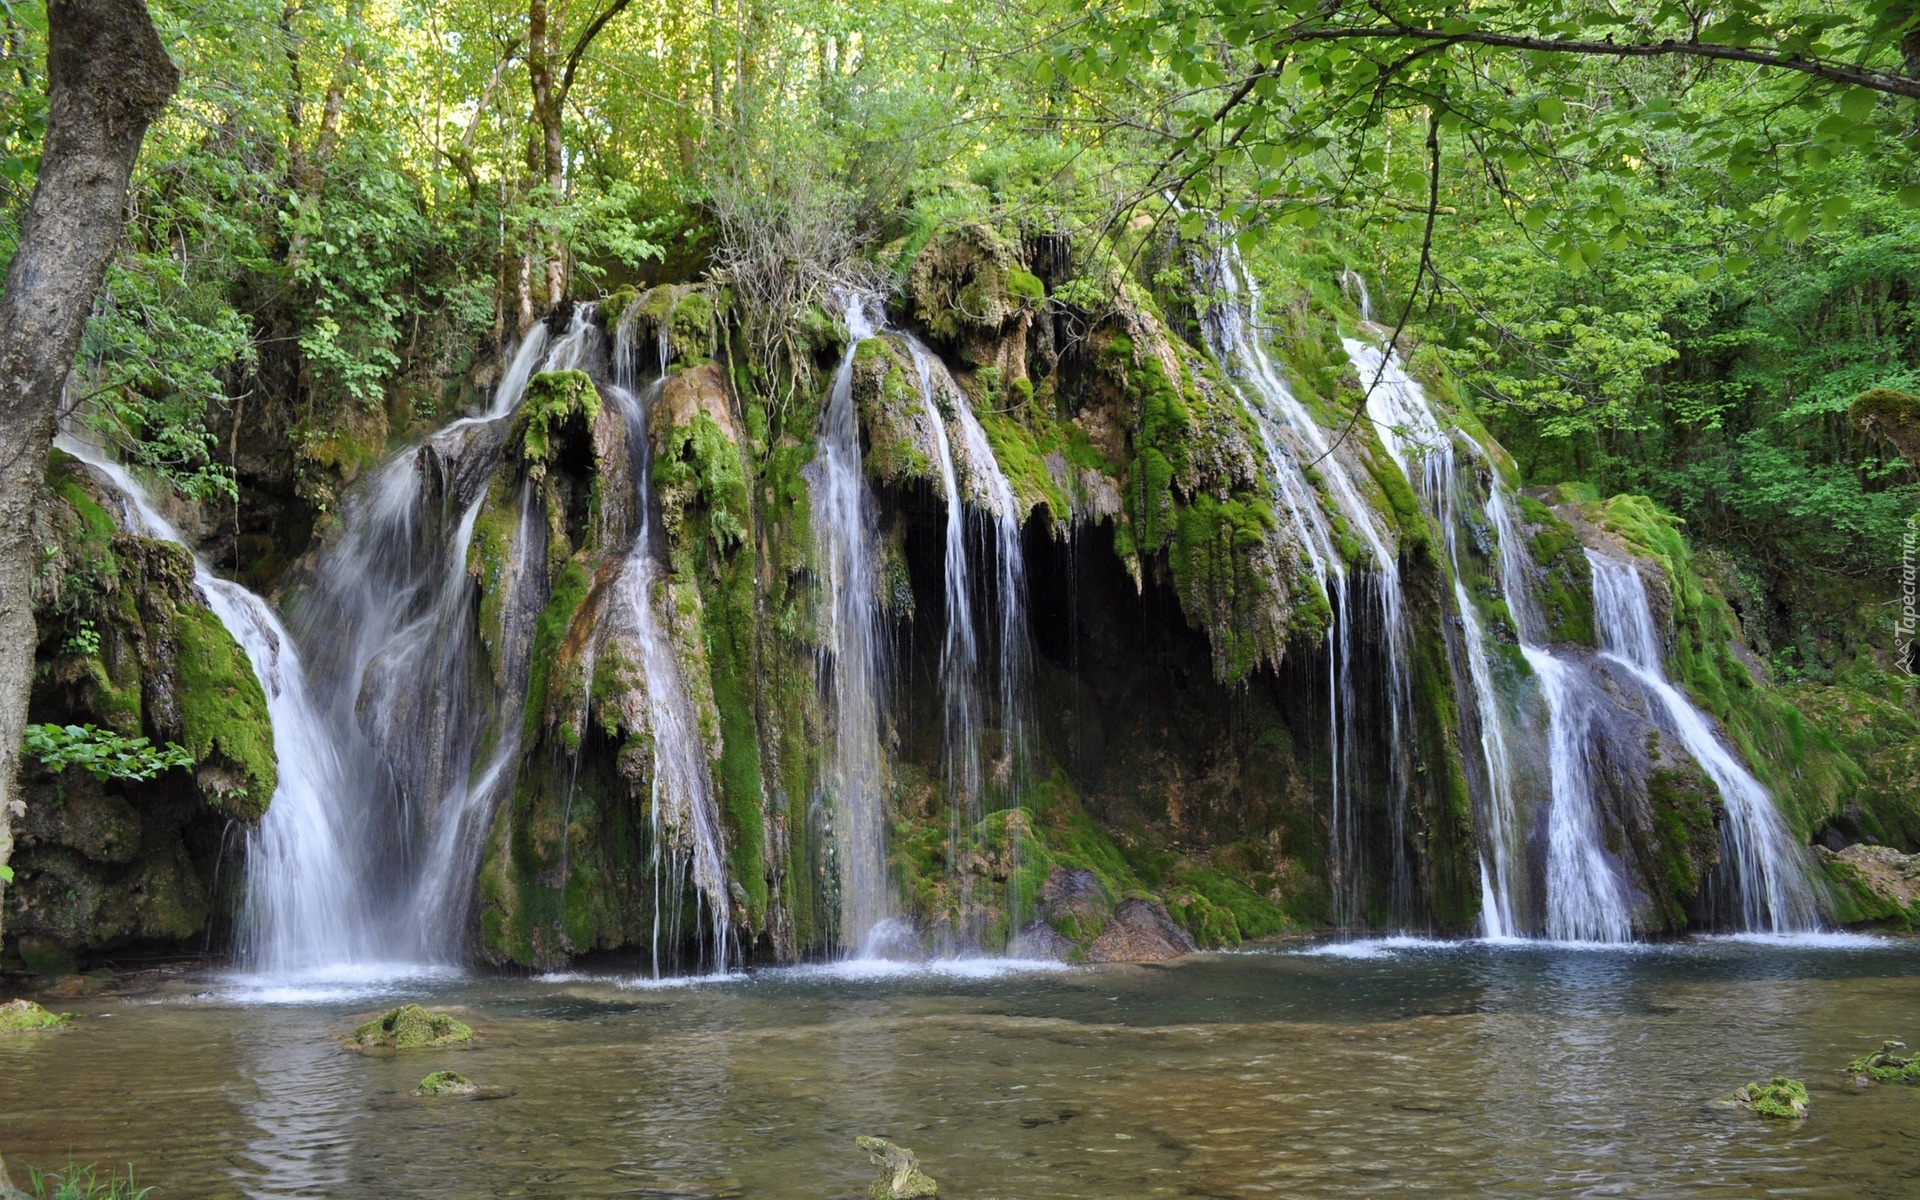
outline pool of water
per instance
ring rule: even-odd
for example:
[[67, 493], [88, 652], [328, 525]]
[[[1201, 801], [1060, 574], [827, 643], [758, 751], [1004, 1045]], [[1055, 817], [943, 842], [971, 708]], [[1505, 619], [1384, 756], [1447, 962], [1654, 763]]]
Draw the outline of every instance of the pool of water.
[[[0, 1146], [13, 1166], [132, 1162], [160, 1200], [212, 1197], [680, 1197], [853, 1198], [873, 1176], [853, 1138], [880, 1134], [914, 1149], [947, 1198], [1481, 1196], [1920, 1197], [1920, 1088], [1854, 1088], [1838, 1068], [1892, 1036], [1920, 1045], [1920, 941], [1909, 939], [1706, 940], [1629, 950], [1396, 940], [1193, 957], [1165, 965], [1068, 968], [977, 962], [922, 968], [866, 964], [756, 971], [721, 980], [669, 983], [587, 973], [528, 979], [434, 974], [263, 981], [208, 974], [158, 976], [130, 993], [47, 1003], [84, 1016], [66, 1032], [0, 1038]], [[474, 1048], [367, 1057], [339, 1047], [357, 1022], [404, 999], [463, 1008], [478, 1037]], [[1806, 1080], [1813, 1102], [1805, 1122], [1772, 1122], [1707, 1103], [1745, 1082], [1780, 1073]], [[410, 1094], [423, 1075], [444, 1068], [506, 1093], [498, 1098], [421, 1100]]]

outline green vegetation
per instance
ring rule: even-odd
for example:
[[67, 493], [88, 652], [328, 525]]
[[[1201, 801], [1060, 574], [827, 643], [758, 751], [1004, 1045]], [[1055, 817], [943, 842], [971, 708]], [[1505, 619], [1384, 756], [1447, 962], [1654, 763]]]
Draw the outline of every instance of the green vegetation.
[[33, 1200], [143, 1200], [154, 1193], [153, 1187], [138, 1187], [133, 1169], [129, 1165], [124, 1179], [110, 1169], [102, 1179], [97, 1166], [91, 1164], [83, 1166], [71, 1163], [62, 1171], [46, 1173], [30, 1168], [27, 1179], [27, 1195]]
[[80, 766], [97, 779], [149, 781], [168, 769], [193, 767], [195, 756], [173, 742], [155, 748], [146, 737], [126, 738], [89, 724], [84, 726], [28, 725], [23, 748], [56, 773], [70, 766]]

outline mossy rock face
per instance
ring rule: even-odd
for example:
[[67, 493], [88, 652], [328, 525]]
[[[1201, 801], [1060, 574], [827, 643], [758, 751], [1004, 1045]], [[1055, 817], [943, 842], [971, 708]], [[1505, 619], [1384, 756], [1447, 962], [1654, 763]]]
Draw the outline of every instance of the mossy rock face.
[[388, 1049], [403, 1050], [433, 1048], [469, 1043], [473, 1036], [472, 1028], [445, 1013], [432, 1011], [410, 1002], [358, 1027], [345, 1044], [352, 1049]]
[[460, 1074], [450, 1071], [440, 1071], [429, 1075], [422, 1080], [416, 1090], [416, 1094], [424, 1096], [471, 1095], [480, 1091], [479, 1087]]
[[61, 1028], [71, 1020], [67, 1015], [52, 1013], [31, 1001], [22, 999], [0, 1004], [0, 1035], [4, 1035]]
[[558, 443], [563, 436], [589, 442], [593, 425], [600, 413], [600, 397], [591, 377], [582, 370], [536, 373], [527, 383], [522, 401], [513, 418], [511, 438], [519, 444], [531, 477], [543, 478], [548, 464], [556, 455]]
[[881, 1138], [863, 1136], [856, 1139], [856, 1145], [868, 1154], [879, 1173], [868, 1189], [869, 1200], [927, 1200], [938, 1195], [937, 1183], [920, 1170], [915, 1153]]
[[1857, 428], [1885, 438], [1920, 471], [1920, 397], [1889, 389], [1874, 389], [1861, 394], [1850, 407], [1850, 417]]
[[996, 334], [1026, 301], [1009, 287], [1019, 267], [1006, 243], [989, 225], [976, 221], [960, 221], [939, 230], [914, 259], [908, 273], [908, 291], [916, 320], [938, 340], [951, 343], [983, 334]]

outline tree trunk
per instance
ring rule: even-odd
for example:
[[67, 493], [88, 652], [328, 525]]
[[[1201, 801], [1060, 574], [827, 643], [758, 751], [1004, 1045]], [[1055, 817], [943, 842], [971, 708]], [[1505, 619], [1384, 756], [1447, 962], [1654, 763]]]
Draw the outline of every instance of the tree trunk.
[[[11, 857], [11, 818], [24, 811], [16, 780], [37, 640], [30, 596], [33, 555], [27, 520], [43, 484], [58, 403], [112, 250], [121, 235], [128, 184], [146, 129], [176, 88], [179, 76], [157, 37], [143, 0], [49, 0], [48, 122], [38, 179], [0, 300], [0, 867]], [[4, 901], [4, 875], [0, 873], [0, 902]]]

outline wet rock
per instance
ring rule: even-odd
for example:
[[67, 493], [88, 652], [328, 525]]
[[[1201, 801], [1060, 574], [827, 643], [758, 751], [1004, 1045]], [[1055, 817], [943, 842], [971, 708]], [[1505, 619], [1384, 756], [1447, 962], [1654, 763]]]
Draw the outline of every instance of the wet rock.
[[880, 1172], [867, 1191], [871, 1200], [904, 1200], [937, 1196], [937, 1183], [920, 1170], [916, 1155], [910, 1150], [880, 1138], [863, 1136], [856, 1139], [856, 1145], [867, 1153]]
[[468, 1095], [476, 1094], [480, 1091], [479, 1087], [460, 1074], [449, 1071], [441, 1071], [430, 1074], [421, 1081], [416, 1090], [417, 1095], [425, 1096]]
[[58, 1028], [68, 1023], [69, 1017], [47, 1011], [36, 1003], [26, 1000], [16, 1000], [0, 1005], [0, 1035]]
[[1063, 962], [1070, 962], [1076, 948], [1073, 942], [1042, 921], [1033, 921], [1018, 931], [1009, 948], [1009, 956], [1020, 959]]
[[1169, 960], [1195, 951], [1197, 947], [1190, 934], [1174, 922], [1162, 904], [1131, 898], [1118, 905], [1106, 927], [1088, 948], [1085, 957], [1088, 962], [1153, 962]]
[[360, 1026], [344, 1045], [353, 1049], [415, 1049], [439, 1047], [471, 1042], [472, 1028], [445, 1013], [430, 1011], [417, 1004], [406, 1004]]
[[1854, 1059], [1846, 1068], [1857, 1086], [1868, 1086], [1875, 1082], [1894, 1082], [1920, 1084], [1920, 1055], [1902, 1053], [1908, 1048], [1901, 1040], [1888, 1040], [1883, 1042], [1881, 1049], [1869, 1055]]
[[1765, 1083], [1753, 1082], [1737, 1090], [1729, 1097], [1738, 1107], [1765, 1117], [1781, 1119], [1798, 1119], [1806, 1117], [1809, 1096], [1802, 1081], [1777, 1076]]

